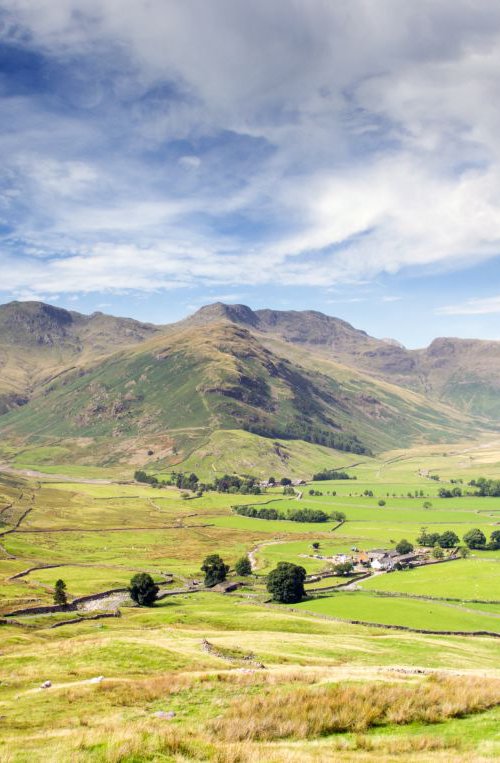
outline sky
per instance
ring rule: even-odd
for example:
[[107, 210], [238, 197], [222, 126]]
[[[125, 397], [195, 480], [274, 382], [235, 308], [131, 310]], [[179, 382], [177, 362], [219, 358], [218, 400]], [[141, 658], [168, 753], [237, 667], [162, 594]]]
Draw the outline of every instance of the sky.
[[87, 313], [97, 310], [162, 323], [178, 320], [206, 303], [220, 301], [281, 309], [314, 309], [340, 317], [376, 336], [396, 338], [410, 347], [424, 346], [439, 335], [500, 339], [500, 4], [485, 0], [81, 0], [0, 0], [0, 301], [36, 299]]

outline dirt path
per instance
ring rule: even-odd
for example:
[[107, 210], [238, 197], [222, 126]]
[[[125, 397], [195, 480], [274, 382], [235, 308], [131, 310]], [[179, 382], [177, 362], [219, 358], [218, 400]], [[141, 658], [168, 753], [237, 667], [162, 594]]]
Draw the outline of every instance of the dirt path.
[[272, 541], [265, 541], [258, 544], [247, 554], [251, 564], [252, 572], [257, 571], [258, 567], [258, 563], [256, 558], [256, 554], [265, 546], [276, 545], [289, 542], [285, 540], [274, 540]]

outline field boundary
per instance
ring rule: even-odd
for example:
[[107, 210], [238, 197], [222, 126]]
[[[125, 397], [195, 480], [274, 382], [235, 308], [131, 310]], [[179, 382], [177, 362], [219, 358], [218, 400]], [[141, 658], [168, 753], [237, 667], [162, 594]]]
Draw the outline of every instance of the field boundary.
[[361, 591], [370, 594], [374, 594], [381, 597], [396, 598], [407, 598], [425, 600], [449, 602], [466, 603], [491, 604], [496, 604], [500, 605], [500, 600], [465, 599], [463, 599], [452, 597], [443, 597], [420, 594], [407, 594], [400, 592], [389, 592], [376, 589], [372, 589], [362, 588]]
[[[341, 618], [314, 612], [306, 609], [297, 609], [293, 607], [281, 607], [268, 602], [264, 602], [259, 605], [264, 606], [283, 612], [289, 611], [295, 614], [305, 614], [320, 619], [342, 623], [370, 627], [431, 635], [485, 637], [500, 638], [500, 633], [485, 630], [473, 631], [460, 631], [419, 629], [401, 625], [389, 624], [385, 624], [360, 620]], [[254, 604], [253, 601], [248, 603]]]

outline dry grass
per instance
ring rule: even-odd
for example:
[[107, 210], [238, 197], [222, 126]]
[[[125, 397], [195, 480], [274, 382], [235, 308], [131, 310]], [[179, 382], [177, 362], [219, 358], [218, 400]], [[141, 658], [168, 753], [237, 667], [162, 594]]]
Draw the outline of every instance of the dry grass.
[[[204, 688], [208, 691], [224, 686], [250, 687], [257, 685], [273, 686], [285, 683], [315, 684], [320, 679], [315, 671], [295, 671], [275, 672], [248, 668], [239, 670], [204, 673], [168, 673], [163, 675], [136, 680], [108, 680], [99, 685], [96, 690], [115, 706], [135, 707], [165, 697], [174, 695], [182, 691], [194, 688]], [[78, 697], [81, 687], [66, 689], [66, 698], [70, 701], [74, 697]]]
[[500, 681], [474, 678], [430, 676], [418, 686], [407, 686], [376, 683], [331, 685], [316, 687], [302, 687], [284, 692], [265, 692], [262, 696], [236, 701], [223, 717], [213, 722], [212, 729], [216, 737], [230, 741], [256, 740], [261, 741], [288, 738], [302, 739], [319, 737], [338, 732], [362, 732], [372, 727], [386, 724], [433, 723], [482, 711], [500, 704]]

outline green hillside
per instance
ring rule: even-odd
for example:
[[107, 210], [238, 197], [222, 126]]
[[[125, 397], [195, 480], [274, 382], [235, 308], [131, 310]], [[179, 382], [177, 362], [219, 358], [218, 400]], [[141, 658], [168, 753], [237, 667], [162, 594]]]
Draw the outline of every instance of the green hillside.
[[[245, 430], [266, 440], [301, 441], [362, 455], [420, 441], [448, 441], [465, 437], [478, 426], [451, 410], [412, 393], [316, 356], [304, 347], [299, 353], [291, 345], [278, 341], [266, 347], [260, 335], [226, 319], [208, 325], [184, 324], [106, 358], [81, 365], [40, 386], [28, 404], [1, 417], [0, 424], [4, 438], [19, 445], [70, 446], [63, 460], [85, 463], [113, 464], [118, 462], [176, 464], [201, 447], [206, 448], [212, 434], [224, 430]], [[300, 458], [293, 469], [301, 470]]]

